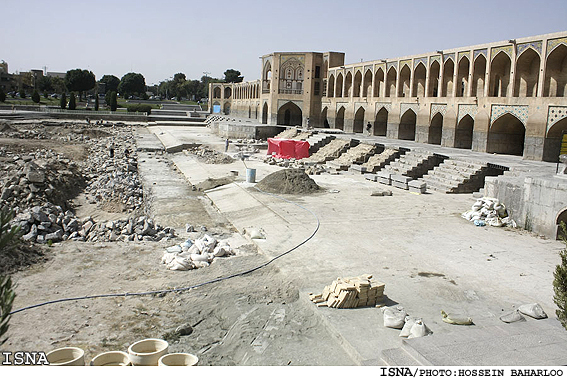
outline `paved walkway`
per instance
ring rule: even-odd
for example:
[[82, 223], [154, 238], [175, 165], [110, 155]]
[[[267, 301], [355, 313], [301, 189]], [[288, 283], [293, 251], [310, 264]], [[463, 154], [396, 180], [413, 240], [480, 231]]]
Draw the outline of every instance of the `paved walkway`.
[[[540, 239], [526, 232], [499, 228], [479, 228], [461, 218], [460, 213], [470, 208], [473, 200], [470, 194], [448, 195], [436, 193], [421, 195], [367, 181], [357, 175], [322, 175], [313, 177], [324, 191], [306, 196], [284, 196], [314, 212], [322, 223], [313, 240], [273, 263], [299, 287], [304, 306], [315, 307], [307, 300], [309, 292], [319, 292], [336, 278], [369, 274], [386, 283], [387, 305], [400, 304], [412, 315], [421, 317], [434, 334], [420, 339], [404, 340], [398, 337], [399, 331], [383, 327], [382, 315], [379, 308], [365, 308], [345, 310], [318, 308], [316, 312], [354, 360], [361, 364], [396, 364], [479, 365], [488, 364], [511, 365], [567, 364], [567, 357], [557, 357], [555, 352], [567, 350], [567, 332], [556, 322], [552, 287], [553, 273], [562, 244], [556, 241]], [[214, 204], [238, 229], [260, 227], [266, 231], [267, 239], [256, 242], [267, 257], [274, 257], [301, 242], [314, 231], [316, 220], [311, 214], [295, 205], [255, 190], [250, 183], [238, 182], [206, 192]], [[243, 179], [245, 166], [240, 161], [227, 165], [205, 165], [184, 154], [176, 154], [172, 160], [190, 182], [195, 183], [207, 177], [223, 177], [236, 169]], [[520, 304], [539, 302], [552, 320], [532, 320], [518, 324], [504, 324], [497, 317]], [[204, 143], [220, 148], [223, 141], [203, 128], [171, 129], [167, 131], [186, 140]], [[442, 323], [440, 310], [465, 314], [473, 318], [475, 325], [468, 328]], [[246, 165], [257, 169], [257, 180], [280, 168], [267, 165], [258, 160], [249, 160]], [[392, 190], [392, 197], [371, 197], [369, 193], [379, 188]], [[472, 347], [477, 351], [490, 354], [470, 354]], [[503, 344], [510, 349], [499, 349]]]

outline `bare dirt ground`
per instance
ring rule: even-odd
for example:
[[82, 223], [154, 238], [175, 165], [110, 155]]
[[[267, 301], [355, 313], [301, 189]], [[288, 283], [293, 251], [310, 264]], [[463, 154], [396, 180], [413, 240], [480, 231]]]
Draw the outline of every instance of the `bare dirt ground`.
[[[190, 352], [199, 355], [200, 365], [347, 365], [353, 363], [313, 313], [313, 308], [303, 306], [293, 281], [281, 274], [275, 266], [269, 266], [253, 273], [187, 291], [141, 297], [133, 296], [74, 301], [51, 304], [14, 314], [10, 322], [9, 341], [1, 347], [6, 351], [49, 351], [66, 345], [84, 348], [87, 361], [101, 352], [113, 350], [126, 351], [130, 344], [144, 338], [166, 338], [170, 343], [170, 352]], [[178, 238], [174, 241], [94, 243], [69, 241], [36, 247], [45, 252], [46, 262], [38, 263], [13, 274], [17, 296], [12, 310], [51, 300], [89, 295], [142, 292], [186, 287], [249, 269], [265, 262], [267, 258], [251, 243], [245, 243], [235, 256], [217, 259], [207, 268], [183, 272], [167, 270], [160, 262], [165, 247], [182, 242], [185, 238]], [[217, 234], [231, 236], [235, 231], [222, 215], [203, 201], [202, 193], [195, 191], [186, 199], [191, 205], [194, 225], [206, 225]], [[81, 144], [62, 146], [53, 140], [0, 141], [6, 146], [29, 149], [40, 148], [58, 149], [76, 159], [84, 159], [85, 149]], [[87, 202], [82, 194], [72, 201], [77, 217], [91, 216], [97, 220], [110, 220], [129, 217], [127, 212], [116, 213]], [[143, 159], [160, 161], [167, 164], [167, 158], [151, 154]], [[193, 331], [187, 335], [181, 335], [175, 331], [180, 326]], [[157, 203], [147, 206], [154, 211], [161, 205]]]

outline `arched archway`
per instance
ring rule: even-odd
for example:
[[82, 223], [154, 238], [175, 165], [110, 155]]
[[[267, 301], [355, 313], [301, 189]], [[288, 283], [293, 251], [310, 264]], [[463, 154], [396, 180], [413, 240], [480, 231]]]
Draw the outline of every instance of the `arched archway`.
[[333, 74], [331, 74], [328, 81], [327, 96], [328, 97], [334, 97], [335, 87], [335, 78]]
[[214, 87], [213, 92], [213, 98], [216, 99], [220, 99], [221, 97], [221, 91], [220, 87]]
[[502, 52], [498, 53], [491, 63], [491, 69], [489, 86], [490, 92], [489, 96], [496, 97], [506, 97], [509, 85], [510, 79], [510, 73], [511, 61], [509, 56], [505, 52], [501, 51]]
[[224, 92], [224, 98], [227, 99], [231, 97], [232, 93], [232, 89], [229, 87], [225, 87]]
[[567, 138], [567, 137], [563, 137], [567, 132], [567, 118], [563, 118], [552, 126], [547, 133], [544, 143], [543, 152], [543, 160], [550, 162], [558, 162], [558, 158], [560, 153], [561, 145], [563, 138]]
[[227, 103], [224, 104], [224, 114], [226, 115], [230, 114], [231, 109], [230, 105], [231, 104], [227, 102]]
[[400, 71], [400, 84], [399, 88], [398, 97], [409, 97], [410, 95], [410, 77], [411, 73], [409, 68], [406, 64]]
[[514, 87], [514, 96], [519, 97], [537, 97], [537, 89], [539, 77], [540, 57], [538, 53], [530, 48], [523, 52], [517, 60], [516, 67], [516, 75]]
[[372, 93], [372, 74], [371, 70], [367, 70], [364, 76], [363, 83], [363, 91], [362, 95], [363, 97], [367, 97], [371, 95]]
[[426, 72], [425, 66], [420, 62], [417, 66], [414, 71], [413, 94], [418, 97], [424, 97], [425, 95]]
[[353, 96], [356, 97], [360, 97], [361, 95], [362, 75], [360, 71], [357, 71], [354, 78], [353, 92]]
[[445, 63], [444, 66], [442, 92], [441, 96], [444, 97], [450, 96], [452, 93], [454, 83], [453, 82], [454, 68], [455, 66], [453, 60], [449, 58]]
[[337, 112], [337, 114], [335, 120], [335, 128], [337, 129], [344, 130], [344, 121], [345, 109], [344, 107], [340, 107], [340, 108]]
[[339, 73], [337, 76], [335, 92], [335, 97], [342, 97], [343, 77], [342, 73]]
[[412, 109], [408, 109], [403, 115], [400, 121], [398, 132], [398, 139], [405, 140], [415, 140], [416, 124], [416, 115]]
[[396, 78], [397, 72], [395, 68], [391, 67], [388, 71], [386, 81], [386, 86], [385, 91], [386, 89], [385, 97], [390, 97], [395, 96], [396, 86]]
[[430, 69], [429, 82], [429, 86], [428, 90], [429, 90], [428, 96], [431, 97], [437, 97], [438, 95], [438, 89], [440, 70], [440, 65], [438, 61], [435, 61], [431, 64]]
[[493, 122], [488, 132], [487, 143], [487, 153], [494, 153], [516, 155], [522, 156], [523, 154], [525, 133], [525, 128], [522, 122], [512, 114], [506, 113]]
[[302, 110], [297, 105], [290, 101], [285, 104], [278, 110], [277, 117], [277, 125], [299, 126], [303, 125], [302, 124]]
[[382, 91], [381, 91], [384, 84], [384, 71], [380, 68], [376, 71], [375, 75], [374, 88], [374, 97], [379, 97], [382, 95]]
[[327, 115], [328, 108], [326, 107], [324, 107], [321, 113], [321, 117], [322, 125], [323, 128], [328, 128], [330, 127], [328, 122]]
[[549, 97], [563, 97], [567, 95], [567, 46], [560, 44], [551, 52], [547, 58], [546, 73], [544, 85], [544, 96]]
[[471, 91], [471, 96], [476, 97], [476, 96], [480, 97], [484, 97], [484, 89], [485, 79], [486, 65], [487, 61], [484, 55], [480, 54], [474, 62], [473, 70], [474, 72], [473, 77], [473, 81]]
[[467, 114], [460, 120], [456, 127], [455, 134], [454, 148], [471, 149], [472, 147], [473, 131], [474, 125], [474, 121], [472, 117]]
[[428, 143], [432, 144], [441, 145], [442, 134], [443, 116], [441, 113], [437, 113], [432, 119], [430, 123], [429, 131], [428, 136]]
[[268, 104], [266, 103], [264, 103], [262, 110], [262, 124], [267, 124], [268, 122]]
[[467, 57], [463, 57], [459, 62], [457, 74], [457, 80], [456, 84], [457, 86], [456, 93], [456, 97], [462, 97], [466, 96], [466, 91], [468, 82], [469, 66], [469, 60]]
[[360, 107], [355, 114], [355, 116], [353, 126], [353, 132], [356, 133], [363, 133], [364, 129], [364, 121], [365, 109], [362, 107]]
[[563, 229], [561, 226], [561, 223], [564, 223], [567, 229], [567, 209], [565, 209], [560, 212], [559, 213], [556, 218], [556, 223], [557, 227], [556, 238], [558, 240], [567, 239], [567, 234]]
[[388, 110], [387, 112], [386, 108], [382, 107], [376, 115], [373, 134], [375, 136], [386, 136], [387, 132]]
[[215, 101], [212, 106], [212, 112], [217, 114], [221, 113], [221, 106], [219, 102], [217, 101]]
[[346, 97], [350, 97], [352, 88], [352, 80], [353, 80], [351, 72], [348, 72], [345, 77], [345, 87], [343, 96]]

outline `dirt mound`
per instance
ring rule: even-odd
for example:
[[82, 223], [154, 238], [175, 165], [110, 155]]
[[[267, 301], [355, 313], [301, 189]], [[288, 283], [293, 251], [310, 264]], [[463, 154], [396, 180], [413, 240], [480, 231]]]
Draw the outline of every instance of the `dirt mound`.
[[318, 191], [320, 188], [313, 179], [312, 179], [301, 169], [288, 169], [275, 172], [267, 176], [257, 184], [257, 187], [262, 190], [267, 192], [285, 194], [303, 194], [312, 193]]
[[230, 183], [234, 182], [234, 178], [232, 175], [231, 177], [227, 177], [219, 178], [215, 179], [209, 178], [202, 182], [201, 182], [194, 187], [196, 187], [198, 191], [204, 191], [216, 188]]

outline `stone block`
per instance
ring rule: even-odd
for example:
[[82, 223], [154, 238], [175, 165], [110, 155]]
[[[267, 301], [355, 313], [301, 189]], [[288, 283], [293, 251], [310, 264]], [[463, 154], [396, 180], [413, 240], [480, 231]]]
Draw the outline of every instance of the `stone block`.
[[409, 177], [402, 175], [392, 175], [391, 178], [392, 182], [399, 182], [407, 184], [408, 183], [413, 180], [411, 177]]
[[426, 192], [426, 183], [420, 180], [413, 180], [407, 183], [410, 191], [414, 191], [422, 194]]
[[364, 174], [365, 179], [368, 180], [375, 182], [377, 181], [377, 175], [373, 174]]
[[377, 181], [383, 184], [391, 185], [391, 179], [392, 175], [390, 172], [384, 171], [379, 171], [376, 175]]
[[395, 187], [407, 190], [409, 189], [408, 184], [404, 182], [394, 181], [392, 181], [392, 185]]

